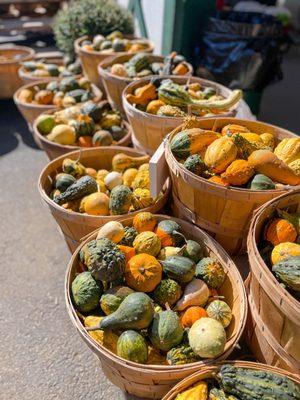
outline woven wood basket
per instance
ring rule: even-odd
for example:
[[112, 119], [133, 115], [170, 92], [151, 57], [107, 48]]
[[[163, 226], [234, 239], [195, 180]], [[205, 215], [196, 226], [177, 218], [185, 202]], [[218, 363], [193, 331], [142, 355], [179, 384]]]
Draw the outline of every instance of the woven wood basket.
[[[251, 272], [251, 277], [249, 285], [249, 302], [252, 316], [253, 336], [251, 335], [252, 331], [248, 331], [248, 341], [253, 352], [260, 361], [282, 366], [287, 369], [300, 373], [300, 339], [299, 335], [300, 327], [300, 302], [286, 290], [282, 286], [276, 279], [260, 255], [257, 245], [261, 237], [262, 232], [266, 222], [274, 213], [277, 208], [283, 209], [288, 209], [292, 212], [300, 212], [300, 190], [296, 190], [291, 193], [281, 196], [267, 203], [257, 211], [252, 221], [249, 232], [247, 245]], [[271, 351], [266, 352], [266, 348], [271, 348]]]
[[34, 50], [28, 47], [22, 46], [0, 46], [0, 56], [9, 57], [20, 56], [20, 58], [15, 60], [15, 59], [4, 61], [0, 61], [0, 98], [11, 98], [17, 89], [23, 84], [22, 80], [18, 77], [18, 70], [20, 67], [20, 62], [27, 61], [33, 59], [35, 54]]
[[[107, 58], [112, 56], [116, 56], [125, 54], [127, 53], [121, 52], [113, 52], [108, 54], [104, 52], [98, 51], [89, 51], [82, 49], [81, 45], [83, 41], [89, 39], [87, 35], [76, 40], [75, 39], [74, 46], [76, 54], [80, 57], [85, 75], [89, 78], [91, 82], [98, 86], [101, 90], [105, 91], [102, 80], [99, 75], [98, 70], [98, 65]], [[149, 45], [148, 49], [143, 50], [143, 52], [152, 53], [154, 49], [154, 44], [149, 40]], [[132, 36], [128, 38], [133, 39]]]
[[[52, 160], [60, 156], [78, 149], [81, 147], [74, 145], [62, 145], [58, 143], [53, 142], [47, 139], [47, 137], [41, 134], [37, 128], [37, 120], [35, 120], [33, 124], [33, 133], [34, 139], [40, 148], [45, 151], [49, 159]], [[130, 125], [126, 121], [122, 121], [122, 126], [127, 130], [127, 134], [119, 141], [114, 146], [121, 146], [126, 147], [131, 144], [131, 138], [132, 130]], [[56, 109], [49, 112], [45, 112], [44, 114], [52, 114], [60, 109]], [[106, 103], [108, 102], [105, 100], [99, 104]]]
[[[117, 63], [123, 64], [132, 58], [132, 54], [123, 54], [125, 55], [110, 57], [101, 62], [98, 66], [98, 73], [102, 80], [109, 100], [112, 106], [117, 109], [125, 115], [125, 111], [122, 102], [122, 93], [126, 86], [132, 82], [137, 81], [137, 79], [127, 78], [121, 77], [111, 74], [108, 70], [108, 68]], [[164, 56], [152, 55], [150, 57], [150, 62], [164, 62]], [[186, 75], [193, 75], [193, 68], [191, 64], [187, 64], [189, 70]]]
[[[72, 322], [83, 339], [91, 349], [99, 358], [104, 372], [109, 380], [125, 392], [144, 398], [158, 399], [165, 395], [175, 383], [208, 365], [214, 364], [216, 360], [224, 360], [232, 353], [240, 338], [246, 322], [247, 310], [247, 305], [246, 294], [242, 279], [235, 265], [220, 245], [199, 228], [179, 219], [171, 218], [180, 224], [186, 237], [202, 243], [206, 249], [207, 255], [214, 254], [227, 272], [226, 278], [222, 286], [218, 292], [226, 297], [226, 300], [231, 308], [234, 317], [227, 331], [228, 340], [223, 354], [216, 359], [207, 359], [199, 362], [183, 365], [172, 366], [166, 365], [143, 365], [123, 360], [102, 346], [91, 338], [86, 331], [73, 306], [70, 293], [71, 283], [75, 276], [76, 272], [81, 271], [78, 259], [78, 253], [83, 245], [97, 236], [97, 232], [95, 232], [86, 239], [74, 253], [68, 267], [66, 275], [65, 286], [67, 309]], [[132, 225], [132, 217], [119, 220], [125, 225]], [[172, 219], [164, 215], [157, 215], [158, 220], [167, 219]]]
[[[124, 89], [122, 97], [123, 105], [125, 111], [128, 119], [133, 129], [133, 132], [138, 142], [145, 150], [148, 149], [152, 154], [157, 149], [167, 134], [184, 122], [182, 117], [167, 117], [150, 114], [137, 109], [126, 100], [126, 95], [131, 94], [139, 87], [143, 86], [149, 82], [151, 78], [147, 77], [133, 82]], [[163, 79], [171, 78], [175, 83], [184, 84], [189, 80], [190, 83], [199, 83], [203, 86], [210, 86], [216, 88], [219, 93], [226, 97], [230, 96], [231, 90], [217, 83], [195, 77], [164, 76], [160, 78]], [[236, 109], [234, 107], [230, 112], [222, 115], [222, 117], [227, 116], [235, 117], [236, 113]], [[200, 121], [207, 118], [199, 118]]]
[[[57, 108], [55, 105], [44, 105], [36, 104], [21, 102], [19, 99], [19, 95], [22, 90], [27, 88], [29, 89], [35, 87], [33, 86], [45, 87], [48, 82], [44, 80], [40, 80], [40, 81], [33, 83], [28, 84], [21, 87], [16, 91], [13, 97], [14, 101], [20, 112], [29, 125], [32, 126], [33, 122], [38, 116], [44, 112], [48, 112]], [[102, 97], [102, 93], [96, 85], [92, 85], [92, 91], [94, 95], [93, 102], [99, 102]]]
[[[170, 146], [170, 141], [183, 128], [179, 127], [170, 134], [169, 138], [166, 142], [165, 153], [167, 163], [169, 167], [173, 188], [174, 213], [177, 217], [184, 218], [209, 231], [222, 246], [231, 254], [243, 253], [246, 249], [247, 234], [249, 227], [253, 211], [257, 208], [271, 199], [279, 196], [289, 190], [293, 190], [297, 187], [285, 187], [284, 189], [255, 191], [241, 188], [226, 187], [219, 185], [197, 176], [187, 170], [176, 160], [171, 151]], [[258, 133], [269, 132], [279, 139], [290, 137], [297, 137], [292, 133], [279, 127], [256, 121], [252, 121], [228, 118], [213, 118], [199, 121], [194, 125], [203, 129], [218, 130], [224, 126], [231, 123], [245, 126], [252, 132]]]
[[275, 373], [289, 378], [297, 384], [300, 385], [300, 377], [296, 375], [290, 373], [282, 369], [270, 366], [253, 362], [243, 361], [236, 360], [238, 361], [219, 362], [212, 366], [207, 366], [203, 367], [200, 371], [185, 379], [172, 388], [172, 390], [161, 400], [174, 400], [178, 394], [182, 392], [202, 380], [205, 380], [210, 378], [214, 378], [219, 371], [222, 365], [227, 364], [233, 365], [237, 367], [246, 368], [254, 370], [258, 370]]
[[[71, 212], [66, 210], [52, 201], [49, 196], [52, 188], [50, 177], [52, 180], [56, 173], [61, 171], [62, 161], [66, 158], [76, 159], [80, 156], [80, 162], [87, 166], [97, 169], [111, 169], [111, 163], [113, 156], [119, 153], [124, 153], [131, 156], [140, 156], [144, 154], [126, 147], [110, 146], [106, 147], [86, 149], [86, 148], [63, 155], [53, 160], [45, 167], [40, 176], [38, 185], [41, 197], [49, 207], [50, 211], [63, 232], [71, 252], [73, 252], [79, 244], [81, 239], [109, 221], [122, 219], [125, 215], [96, 216], [88, 215], [75, 212]], [[156, 213], [164, 207], [168, 198], [170, 190], [170, 183], [168, 179], [163, 189], [163, 195], [159, 197], [156, 203], [142, 210]], [[130, 213], [130, 215], [134, 215], [141, 211], [141, 210]]]

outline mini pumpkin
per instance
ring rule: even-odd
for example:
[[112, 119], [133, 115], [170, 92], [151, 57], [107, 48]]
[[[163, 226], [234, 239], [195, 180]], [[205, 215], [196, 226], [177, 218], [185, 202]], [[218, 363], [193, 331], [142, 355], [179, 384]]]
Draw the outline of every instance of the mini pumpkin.
[[279, 218], [274, 218], [267, 224], [265, 232], [265, 239], [270, 242], [275, 246], [281, 243], [288, 242], [295, 242], [297, 238], [297, 231], [293, 224], [285, 219]]
[[133, 220], [133, 227], [140, 233], [146, 231], [154, 231], [154, 229], [157, 223], [156, 216], [149, 212], [141, 212], [136, 215]]
[[142, 253], [151, 254], [149, 255], [157, 256], [161, 249], [161, 242], [159, 238], [154, 232], [148, 231], [144, 231], [136, 236], [135, 240], [134, 238], [133, 246], [137, 254]]
[[128, 286], [137, 291], [145, 292], [149, 292], [153, 291], [160, 282], [162, 278], [162, 268], [160, 264], [154, 256], [147, 254], [144, 253], [133, 256], [126, 265], [125, 270], [125, 279]]
[[184, 328], [189, 328], [198, 320], [203, 317], [207, 317], [207, 313], [205, 309], [199, 306], [191, 306], [185, 310], [181, 316], [180, 320], [183, 327]]

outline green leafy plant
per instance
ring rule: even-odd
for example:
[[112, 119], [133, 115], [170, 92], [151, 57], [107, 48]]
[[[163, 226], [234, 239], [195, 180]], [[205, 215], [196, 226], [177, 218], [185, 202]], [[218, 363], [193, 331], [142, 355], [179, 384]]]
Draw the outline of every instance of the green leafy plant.
[[56, 42], [59, 49], [72, 56], [74, 52], [74, 40], [85, 35], [94, 35], [99, 34], [106, 35], [116, 30], [118, 30], [125, 34], [132, 34], [134, 31], [134, 21], [131, 13], [117, 4], [112, 0], [73, 0], [65, 10], [62, 10], [57, 13], [53, 26]]

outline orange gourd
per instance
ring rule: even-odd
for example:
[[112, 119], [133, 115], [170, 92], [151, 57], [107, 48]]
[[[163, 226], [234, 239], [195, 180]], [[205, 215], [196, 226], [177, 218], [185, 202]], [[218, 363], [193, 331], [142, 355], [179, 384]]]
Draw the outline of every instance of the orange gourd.
[[135, 250], [133, 247], [122, 245], [118, 245], [118, 248], [124, 253], [125, 257], [126, 263], [129, 262], [130, 259], [136, 255]]
[[185, 310], [181, 316], [180, 321], [183, 328], [189, 328], [198, 320], [203, 317], [207, 317], [207, 313], [205, 309], [201, 307], [197, 306], [191, 306]]
[[229, 186], [229, 183], [218, 175], [215, 175], [211, 177], [207, 180], [209, 181], [226, 187], [227, 186]]
[[128, 286], [133, 289], [137, 291], [144, 292], [152, 292], [160, 282], [162, 278], [162, 267], [158, 260], [153, 256], [149, 255], [145, 253], [141, 253], [132, 257], [126, 265], [125, 270], [125, 279]]
[[286, 242], [279, 244], [275, 246], [271, 254], [271, 259], [272, 265], [276, 264], [281, 261], [292, 257], [299, 256], [300, 256], [300, 245], [296, 243]]
[[245, 127], [240, 125], [234, 124], [228, 124], [222, 128], [221, 133], [223, 135], [231, 136], [237, 133], [248, 132], [250, 131]]
[[281, 243], [288, 242], [295, 242], [297, 238], [297, 231], [293, 224], [288, 221], [284, 219], [278, 218], [274, 218], [267, 224], [265, 232], [265, 239], [270, 242], [275, 246]]
[[81, 147], [93, 147], [92, 137], [88, 136], [80, 136], [78, 140], [78, 145]]
[[222, 180], [223, 179], [231, 185], [240, 186], [246, 184], [249, 180], [254, 174], [255, 173], [254, 168], [250, 165], [248, 161], [240, 159], [234, 161], [228, 166], [226, 170], [221, 176]]
[[146, 231], [151, 231], [153, 232], [157, 223], [156, 216], [149, 212], [141, 212], [136, 215], [133, 220], [133, 227], [140, 233]]
[[135, 104], [145, 106], [152, 100], [156, 99], [157, 98], [156, 87], [152, 83], [148, 83], [148, 84], [138, 88], [135, 94], [127, 94], [126, 96], [126, 100], [131, 104]]

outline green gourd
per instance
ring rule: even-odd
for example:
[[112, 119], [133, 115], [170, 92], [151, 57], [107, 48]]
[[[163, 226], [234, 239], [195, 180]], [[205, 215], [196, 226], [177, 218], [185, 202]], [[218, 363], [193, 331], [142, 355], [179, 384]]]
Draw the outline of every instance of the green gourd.
[[232, 137], [233, 141], [236, 146], [238, 150], [239, 157], [243, 158], [243, 159], [247, 160], [248, 158], [254, 151], [262, 149], [269, 149], [268, 145], [267, 147], [263, 142], [255, 142], [247, 140], [245, 137], [237, 133], [237, 134], [233, 135]]
[[171, 279], [163, 279], [155, 289], [153, 293], [153, 297], [154, 301], [163, 307], [164, 307], [167, 302], [169, 306], [171, 306], [177, 302], [181, 296], [182, 292], [180, 285], [175, 281]]
[[76, 200], [93, 193], [97, 192], [98, 189], [96, 180], [93, 178], [89, 176], [83, 176], [76, 181], [72, 184], [62, 193], [54, 198], [54, 202], [60, 205], [68, 202], [72, 200]]
[[279, 282], [281, 282], [289, 289], [300, 293], [300, 256], [294, 256], [283, 260], [272, 266], [272, 270]]
[[209, 287], [217, 289], [223, 284], [226, 275], [223, 266], [216, 260], [210, 257], [203, 258], [197, 265], [196, 268], [195, 276], [200, 279], [206, 282]]
[[148, 357], [148, 347], [145, 340], [142, 335], [137, 332], [133, 330], [127, 330], [121, 334], [118, 340], [117, 345], [117, 355], [122, 358], [130, 361], [142, 364], [146, 364]]
[[165, 351], [169, 351], [173, 347], [178, 345], [182, 341], [183, 335], [183, 330], [180, 324], [179, 318], [175, 312], [171, 310], [167, 310], [159, 313], [155, 315], [152, 323], [148, 331], [149, 337], [154, 347], [160, 350]]
[[83, 262], [96, 280], [98, 281], [113, 282], [122, 277], [124, 273], [125, 265], [125, 255], [117, 246], [114, 242], [106, 238], [101, 238], [99, 239], [93, 240], [85, 244], [81, 249], [79, 255], [81, 262]]
[[208, 400], [238, 400], [236, 397], [232, 396], [227, 396], [223, 390], [222, 389], [212, 388], [209, 393], [209, 397]]
[[113, 188], [110, 194], [110, 199], [109, 206], [110, 210], [113, 215], [120, 215], [128, 213], [131, 205], [132, 197], [132, 193], [131, 189], [127, 186], [123, 185], [118, 185]]
[[206, 169], [207, 171], [207, 168], [200, 155], [196, 154], [189, 156], [184, 163], [184, 167], [191, 172], [199, 176], [201, 176]]
[[94, 133], [92, 141], [94, 146], [110, 146], [113, 142], [113, 138], [110, 132], [106, 130], [100, 130]]
[[208, 317], [215, 319], [220, 322], [221, 322], [224, 328], [228, 327], [232, 319], [232, 313], [230, 308], [226, 302], [219, 300], [215, 300], [210, 303], [206, 309], [206, 310]]
[[77, 178], [82, 177], [85, 173], [85, 168], [78, 160], [74, 160], [66, 158], [63, 161], [62, 165], [62, 169], [64, 173], [67, 173], [72, 175]]
[[195, 362], [199, 361], [199, 357], [197, 356], [189, 345], [189, 344], [185, 343], [177, 347], [175, 347], [168, 351], [166, 358], [169, 365], [181, 365]]
[[51, 133], [52, 129], [56, 126], [56, 122], [55, 117], [54, 115], [49, 115], [43, 114], [39, 116], [36, 121], [36, 125], [39, 132], [43, 135], [47, 135]]
[[97, 283], [93, 278], [91, 273], [87, 271], [88, 272], [83, 272], [77, 275], [73, 281], [71, 287], [72, 294], [73, 300], [78, 310], [82, 312], [89, 312], [93, 310], [98, 306], [99, 302], [102, 292], [102, 285]]
[[61, 193], [63, 192], [76, 181], [75, 177], [71, 176], [73, 175], [62, 173], [61, 173], [57, 175], [55, 179], [55, 188], [58, 189]]
[[184, 248], [183, 256], [189, 258], [195, 262], [196, 263], [198, 263], [204, 256], [204, 251], [201, 245], [196, 242], [192, 240], [187, 240], [185, 250]]
[[131, 288], [124, 286], [116, 286], [107, 290], [101, 297], [100, 302], [100, 306], [103, 311], [106, 315], [108, 315], [117, 310], [120, 305], [125, 298], [130, 294], [134, 292]]
[[86, 93], [86, 90], [82, 89], [74, 89], [76, 90], [72, 90], [66, 93], [66, 96], [69, 96], [75, 99], [77, 103], [81, 101], [81, 97]]
[[134, 78], [139, 72], [145, 69], [149, 66], [149, 55], [143, 53], [139, 53], [135, 55], [134, 55], [129, 61], [126, 66], [126, 70], [127, 74], [130, 78]]
[[134, 240], [138, 234], [137, 230], [133, 227], [127, 226], [124, 229], [124, 235], [120, 243], [118, 244], [132, 247], [133, 247], [133, 244]]
[[101, 329], [104, 330], [123, 330], [130, 329], [139, 330], [147, 328], [151, 323], [153, 319], [154, 311], [153, 304], [150, 298], [147, 294], [140, 292], [134, 292], [126, 297], [117, 310], [111, 314], [103, 318], [100, 322], [98, 327], [93, 328], [93, 330]]
[[87, 102], [82, 106], [81, 111], [83, 114], [87, 115], [93, 119], [96, 123], [100, 121], [104, 113], [110, 110], [111, 110], [111, 108], [108, 102], [100, 103], [99, 104], [92, 102]]
[[163, 220], [158, 223], [156, 230], [155, 231], [155, 232], [159, 238], [160, 238], [162, 247], [173, 246], [178, 247], [182, 246], [185, 242], [185, 239], [182, 233], [180, 233], [181, 229], [180, 225], [175, 221], [171, 220]]
[[65, 93], [80, 88], [78, 81], [73, 77], [66, 77], [59, 82], [59, 91], [61, 91]]
[[85, 117], [87, 119], [78, 119], [70, 121], [69, 125], [73, 127], [75, 131], [77, 139], [82, 136], [90, 136], [93, 134], [95, 127], [94, 121], [91, 118]]
[[190, 282], [193, 278], [195, 273], [196, 266], [194, 262], [187, 257], [179, 256], [171, 256], [165, 260], [159, 262], [162, 264], [164, 273], [170, 278], [173, 279], [181, 284]]
[[255, 175], [250, 184], [250, 189], [253, 190], [273, 190], [277, 187], [275, 187], [275, 183], [269, 178], [266, 176], [262, 174], [259, 174]]
[[246, 368], [236, 367], [232, 365], [226, 364], [221, 367], [219, 376], [221, 386], [226, 394], [233, 395], [240, 399], [247, 400], [296, 400], [300, 399], [300, 387], [289, 378], [275, 373], [261, 370], [254, 370]]

